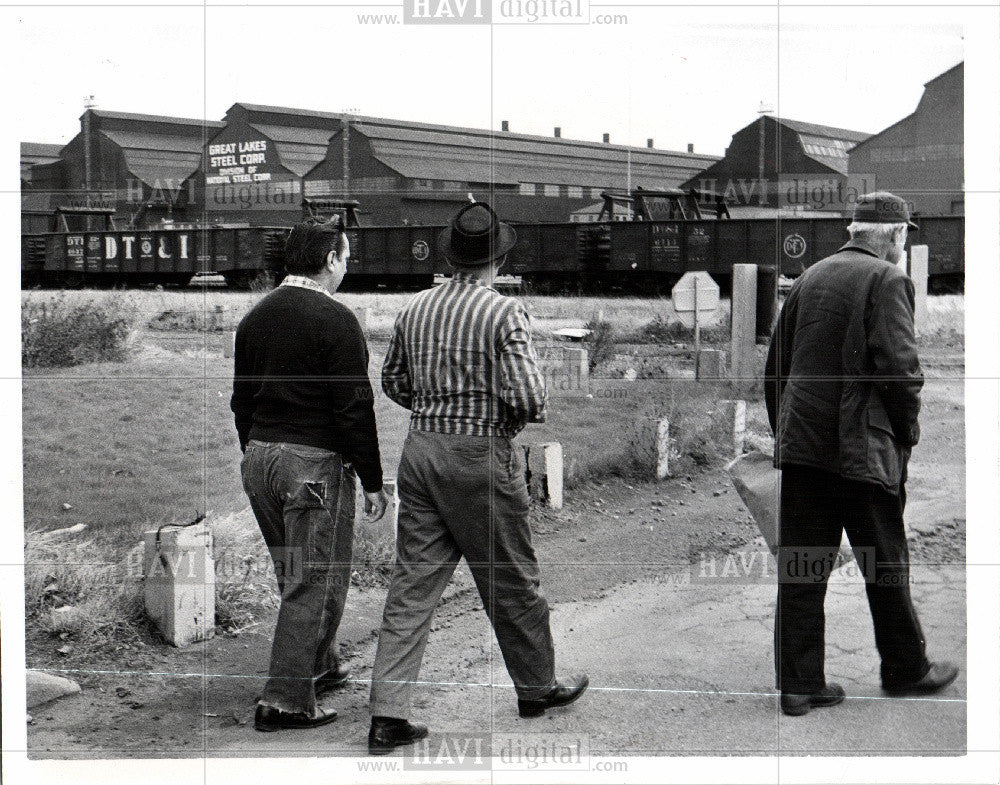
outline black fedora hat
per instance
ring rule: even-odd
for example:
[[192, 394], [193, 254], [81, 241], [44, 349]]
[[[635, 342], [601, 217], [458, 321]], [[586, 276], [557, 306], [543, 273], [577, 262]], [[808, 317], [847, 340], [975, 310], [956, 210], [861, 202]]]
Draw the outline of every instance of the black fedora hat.
[[857, 198], [854, 211], [853, 218], [854, 222], [899, 224], [904, 222], [911, 230], [920, 228], [910, 218], [908, 203], [900, 197], [886, 191], [868, 193]]
[[475, 202], [463, 207], [452, 220], [450, 225], [441, 232], [438, 241], [439, 251], [450, 263], [457, 266], [474, 267], [481, 266], [508, 253], [516, 242], [516, 234], [513, 228], [500, 220], [487, 203]]

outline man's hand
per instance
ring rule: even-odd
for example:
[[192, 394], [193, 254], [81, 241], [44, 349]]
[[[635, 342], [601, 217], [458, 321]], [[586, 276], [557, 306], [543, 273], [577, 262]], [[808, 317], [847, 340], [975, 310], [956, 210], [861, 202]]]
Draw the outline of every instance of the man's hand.
[[380, 520], [384, 515], [386, 511], [388, 503], [388, 497], [384, 488], [376, 492], [372, 492], [364, 491], [365, 500], [364, 505], [365, 520], [369, 522], [374, 522]]

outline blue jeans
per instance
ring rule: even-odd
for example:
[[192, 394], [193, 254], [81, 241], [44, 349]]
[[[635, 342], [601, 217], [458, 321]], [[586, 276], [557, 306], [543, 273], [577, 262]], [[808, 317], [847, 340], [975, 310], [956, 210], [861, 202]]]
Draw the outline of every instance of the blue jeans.
[[260, 702], [284, 711], [314, 713], [316, 706], [314, 680], [336, 666], [335, 636], [342, 616], [350, 581], [355, 504], [355, 474], [336, 452], [292, 443], [266, 443], [253, 440], [248, 444], [241, 466], [243, 485], [274, 563], [281, 600], [272, 646], [269, 674]]

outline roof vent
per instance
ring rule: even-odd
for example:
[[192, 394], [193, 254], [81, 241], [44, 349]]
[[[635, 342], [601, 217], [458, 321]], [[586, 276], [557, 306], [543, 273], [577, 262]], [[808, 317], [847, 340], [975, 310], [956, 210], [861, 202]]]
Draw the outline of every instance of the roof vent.
[[501, 120], [501, 131], [505, 132], [509, 132], [509, 121], [505, 120]]
[[610, 134], [608, 133], [604, 133], [603, 136], [603, 143], [610, 143]]
[[688, 143], [687, 146], [687, 152], [690, 153], [694, 153], [694, 144], [692, 143]]
[[653, 149], [654, 145], [654, 139], [652, 138], [647, 138], [647, 148]]
[[561, 127], [555, 127], [554, 130], [554, 137], [557, 138], [561, 138]]

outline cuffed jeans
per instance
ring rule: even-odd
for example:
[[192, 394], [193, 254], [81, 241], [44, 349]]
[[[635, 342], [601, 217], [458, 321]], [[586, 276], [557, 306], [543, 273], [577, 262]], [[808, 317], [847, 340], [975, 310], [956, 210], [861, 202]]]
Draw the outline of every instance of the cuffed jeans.
[[897, 496], [874, 484], [847, 480], [835, 474], [806, 466], [785, 466], [782, 473], [778, 567], [778, 594], [775, 627], [775, 660], [777, 687], [784, 693], [810, 694], [824, 688], [825, 628], [824, 602], [827, 582], [845, 528], [864, 578], [881, 666], [882, 686], [893, 687], [921, 679], [931, 667], [925, 655], [925, 641], [909, 591], [909, 558], [904, 527], [905, 487], [901, 482]]
[[298, 444], [249, 441], [241, 467], [242, 481], [275, 567], [281, 601], [272, 647], [269, 677], [259, 702], [284, 711], [314, 714], [316, 706], [314, 680], [336, 666], [335, 637], [343, 612], [350, 581], [355, 502], [355, 475], [353, 469], [346, 469], [339, 453]]
[[370, 706], [373, 716], [409, 718], [413, 684], [417, 679], [434, 612], [461, 556], [466, 558], [519, 699], [540, 698], [555, 685], [553, 640], [550, 632], [548, 604], [540, 590], [539, 569], [531, 541], [528, 519], [529, 499], [525, 482], [523, 453], [506, 438], [450, 435], [412, 430], [405, 441], [398, 474], [399, 509], [396, 561], [386, 602], [373, 671]]

